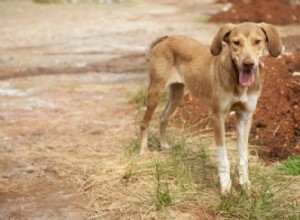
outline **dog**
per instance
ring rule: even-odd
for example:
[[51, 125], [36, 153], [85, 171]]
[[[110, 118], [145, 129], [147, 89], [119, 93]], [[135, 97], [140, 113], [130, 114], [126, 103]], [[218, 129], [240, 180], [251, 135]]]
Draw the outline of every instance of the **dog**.
[[185, 89], [189, 91], [209, 107], [217, 151], [218, 172], [221, 186], [221, 195], [228, 196], [231, 189], [230, 167], [225, 144], [225, 119], [231, 111], [235, 111], [237, 122], [237, 162], [239, 177], [239, 182], [244, 190], [250, 190], [250, 181], [248, 175], [248, 140], [252, 118], [261, 90], [261, 83], [259, 70], [260, 60], [267, 50], [271, 56], [278, 57], [282, 50], [282, 42], [277, 30], [272, 24], [246, 22], [239, 24], [226, 24], [222, 26], [212, 41], [210, 48], [203, 45], [197, 40], [184, 36], [166, 36], [158, 38], [150, 45], [147, 56], [149, 67], [150, 80], [147, 98], [147, 108], [141, 123], [141, 134], [140, 156], [148, 151], [147, 140], [147, 130], [149, 123], [164, 90], [168, 88], [168, 102], [160, 119], [160, 148], [165, 149], [171, 148], [166, 141], [165, 133], [169, 117], [175, 110], [178, 104], [183, 99]]

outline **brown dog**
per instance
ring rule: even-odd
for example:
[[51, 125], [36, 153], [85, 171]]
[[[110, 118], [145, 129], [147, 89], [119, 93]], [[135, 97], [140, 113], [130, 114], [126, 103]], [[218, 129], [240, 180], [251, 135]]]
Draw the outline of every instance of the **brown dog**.
[[273, 57], [281, 55], [282, 45], [280, 37], [274, 26], [264, 23], [255, 24], [246, 22], [238, 25], [228, 24], [224, 25], [215, 36], [209, 49], [196, 40], [182, 36], [165, 36], [154, 41], [151, 45], [148, 54], [150, 77], [150, 84], [148, 89], [147, 108], [141, 124], [141, 142], [140, 155], [144, 154], [147, 149], [147, 128], [150, 120], [164, 90], [168, 87], [169, 95], [168, 103], [161, 117], [160, 126], [160, 142], [161, 148], [170, 148], [165, 139], [165, 132], [169, 116], [174, 112], [186, 89], [210, 107], [210, 111], [217, 149], [218, 170], [221, 186], [221, 194], [227, 196], [231, 189], [230, 168], [225, 145], [225, 120], [230, 111], [235, 111], [237, 120], [237, 137], [239, 181], [243, 188], [248, 190], [250, 185], [248, 174], [248, 139], [252, 118], [261, 90], [260, 76], [258, 67], [261, 58], [266, 48]]

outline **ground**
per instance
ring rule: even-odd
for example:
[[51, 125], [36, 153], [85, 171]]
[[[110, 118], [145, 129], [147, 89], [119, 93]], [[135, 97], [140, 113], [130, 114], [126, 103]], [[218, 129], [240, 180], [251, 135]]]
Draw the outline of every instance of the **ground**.
[[[209, 45], [220, 24], [207, 23], [207, 17], [221, 9], [224, 5], [214, 4], [209, 1], [151, 1], [140, 1], [109, 5], [83, 4], [76, 5], [66, 4], [55, 4], [51, 5], [35, 4], [28, 0], [18, 1], [9, 1], [1, 0], [0, 5], [0, 123], [0, 219], [86, 219], [90, 217], [98, 219], [109, 219], [116, 218], [139, 219], [143, 217], [154, 218], [151, 210], [140, 212], [131, 209], [131, 204], [141, 200], [136, 200], [138, 196], [144, 199], [143, 195], [127, 196], [136, 188], [127, 188], [123, 180], [124, 170], [128, 170], [128, 161], [124, 162], [124, 153], [132, 139], [136, 138], [140, 115], [135, 105], [128, 103], [128, 93], [136, 90], [147, 83], [146, 63], [144, 59], [144, 52], [148, 44], [158, 36], [174, 34], [187, 34]], [[213, 215], [200, 209], [181, 207], [179, 216], [183, 219], [191, 214], [195, 218], [214, 219]], [[296, 36], [300, 34], [299, 28], [294, 26], [280, 26], [279, 30], [283, 37]], [[96, 184], [100, 185], [97, 199], [102, 203], [98, 206], [93, 194], [89, 192]], [[124, 195], [124, 200], [117, 201], [117, 193]], [[213, 142], [211, 137], [205, 143], [210, 146]], [[128, 202], [125, 208], [120, 204]], [[168, 218], [175, 218], [172, 212]]]
[[243, 22], [247, 21], [258, 22], [265, 22], [279, 25], [296, 24], [300, 24], [300, 8], [299, 1], [287, 0], [274, 0], [270, 1], [252, 0], [220, 0], [217, 2], [228, 3], [233, 3], [227, 5], [226, 9], [221, 12], [214, 15], [210, 18], [211, 21], [216, 22]]

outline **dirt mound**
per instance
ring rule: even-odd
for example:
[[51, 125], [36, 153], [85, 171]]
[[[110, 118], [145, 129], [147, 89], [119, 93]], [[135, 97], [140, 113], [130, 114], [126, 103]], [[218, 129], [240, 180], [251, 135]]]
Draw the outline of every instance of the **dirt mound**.
[[300, 76], [294, 73], [296, 71], [300, 71], [300, 54], [289, 56], [284, 56], [278, 59], [274, 59], [270, 57], [266, 58], [265, 63], [265, 67], [262, 71], [263, 90], [259, 102], [252, 129], [252, 134], [257, 136], [257, 143], [267, 146], [264, 153], [264, 156], [281, 159], [294, 154], [300, 153]]
[[[268, 159], [284, 159], [291, 155], [300, 154], [300, 76], [294, 71], [300, 71], [300, 54], [288, 56], [283, 56], [277, 59], [270, 57], [265, 58], [264, 62], [265, 67], [261, 69], [263, 88], [254, 117], [251, 133], [250, 143], [265, 146], [260, 153], [263, 158]], [[176, 118], [188, 126], [193, 125], [198, 130], [202, 131], [207, 129], [209, 124], [208, 115], [208, 108], [191, 95], [187, 95], [176, 114]], [[228, 116], [226, 123], [226, 131], [236, 129], [234, 116]]]
[[232, 5], [228, 10], [219, 12], [211, 17], [210, 20], [212, 22], [231, 22], [236, 23], [248, 21], [255, 22], [265, 22], [273, 24], [281, 25], [290, 24], [300, 24], [300, 5], [294, 4], [289, 4], [288, 1], [282, 0], [274, 0], [270, 1], [264, 0], [242, 0], [244, 1], [236, 0], [221, 0], [220, 3], [226, 3], [230, 2]]

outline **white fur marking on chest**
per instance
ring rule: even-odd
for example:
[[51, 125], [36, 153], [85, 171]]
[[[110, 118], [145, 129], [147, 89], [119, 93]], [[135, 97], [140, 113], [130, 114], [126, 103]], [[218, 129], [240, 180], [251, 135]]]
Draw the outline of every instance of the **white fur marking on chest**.
[[240, 89], [239, 92], [239, 96], [240, 94], [239, 101], [243, 103], [244, 103], [248, 101], [248, 97], [247, 93], [248, 89], [247, 87], [242, 87], [241, 91]]

